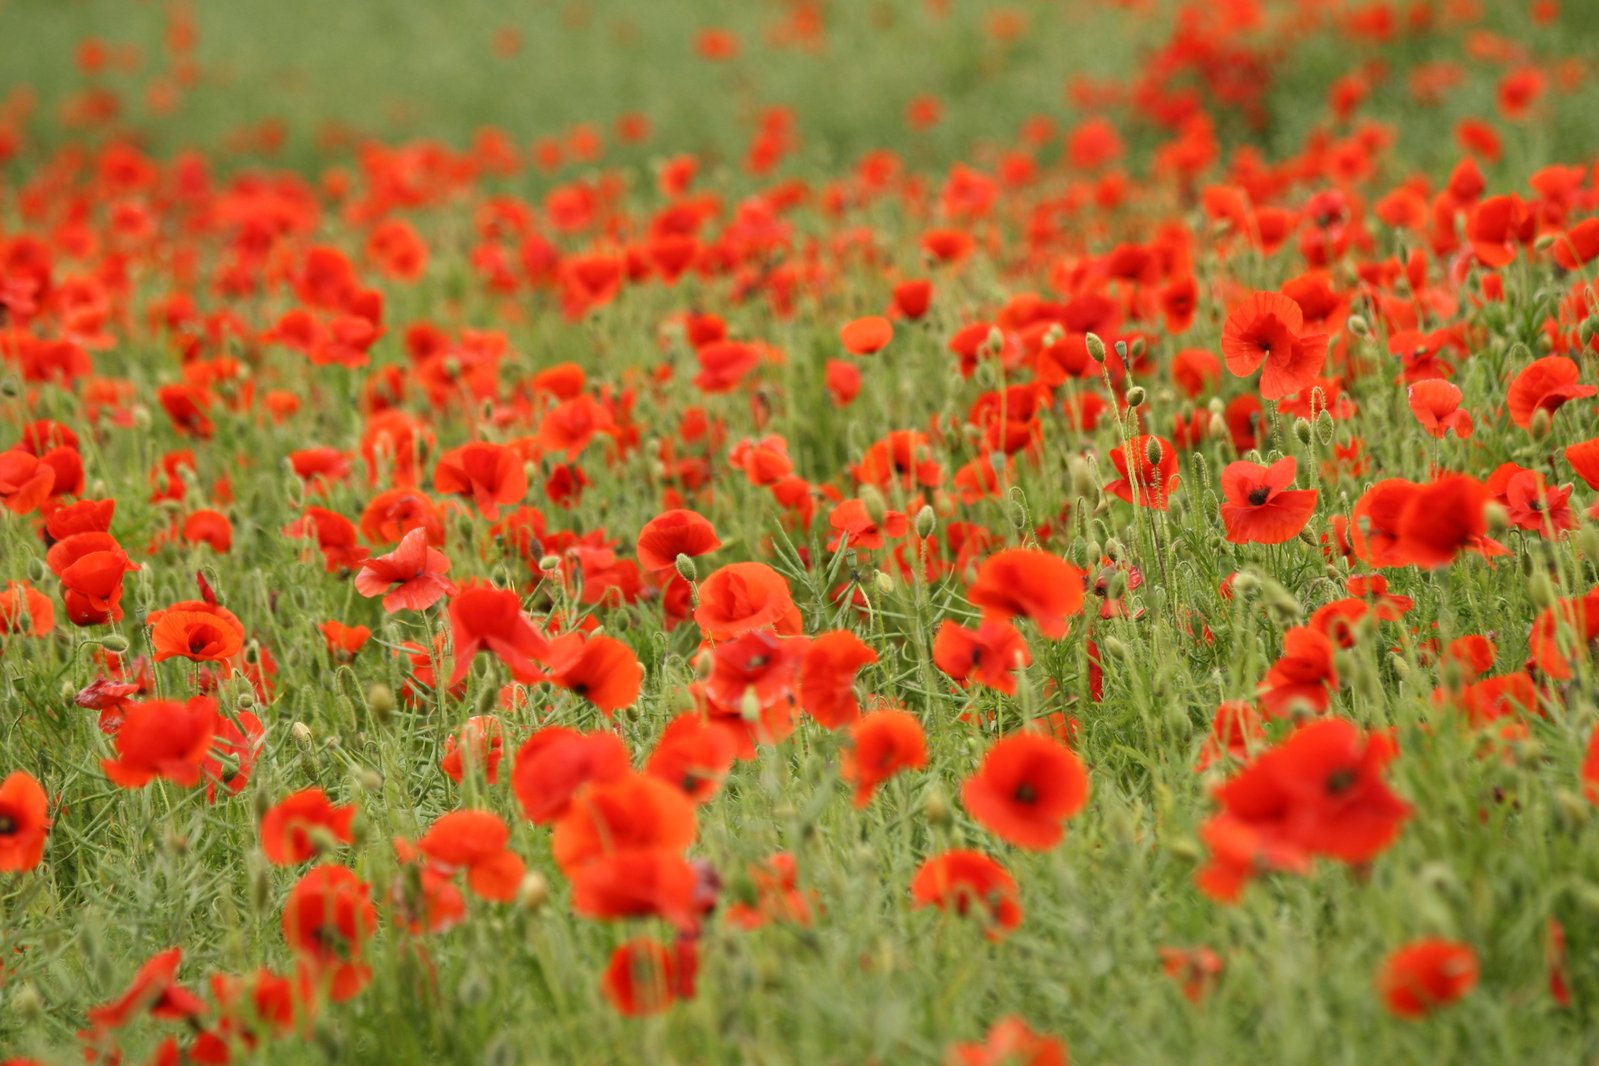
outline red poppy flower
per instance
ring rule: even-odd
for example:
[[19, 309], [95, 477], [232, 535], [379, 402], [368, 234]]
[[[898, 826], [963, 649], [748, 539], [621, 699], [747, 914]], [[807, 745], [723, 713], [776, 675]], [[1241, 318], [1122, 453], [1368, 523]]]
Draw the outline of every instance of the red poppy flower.
[[281, 925], [285, 942], [300, 958], [305, 975], [324, 988], [333, 1002], [344, 1002], [358, 994], [371, 979], [371, 969], [360, 961], [366, 944], [377, 927], [377, 916], [368, 885], [360, 880], [353, 871], [338, 865], [321, 865], [307, 872], [291, 889], [283, 911]]
[[1463, 474], [1444, 476], [1411, 492], [1409, 500], [1400, 516], [1397, 532], [1401, 551], [1407, 560], [1425, 568], [1449, 565], [1462, 550], [1483, 548], [1494, 543], [1487, 540], [1486, 506], [1490, 499], [1488, 488], [1475, 478]]
[[698, 897], [700, 879], [693, 865], [681, 855], [680, 849], [658, 847], [621, 850], [597, 855], [569, 874], [572, 885], [572, 910], [583, 917], [606, 920], [645, 917], [660, 917], [683, 929], [693, 929], [699, 914]]
[[556, 824], [552, 839], [552, 855], [558, 865], [569, 874], [591, 860], [613, 852], [658, 849], [681, 854], [694, 840], [698, 823], [693, 803], [677, 788], [652, 776], [630, 772], [609, 781], [588, 781]]
[[903, 770], [924, 768], [927, 762], [926, 740], [920, 722], [907, 711], [896, 708], [886, 708], [864, 715], [851, 728], [851, 745], [844, 757], [840, 772], [843, 779], [855, 786], [854, 804], [858, 807], [866, 806], [881, 783]]
[[158, 700], [128, 703], [123, 710], [124, 720], [113, 741], [117, 758], [102, 760], [101, 766], [112, 782], [123, 788], [142, 788], [159, 776], [183, 787], [192, 787], [201, 781], [203, 763], [209, 753], [219, 722], [216, 701], [210, 697], [196, 696], [185, 702]]
[[321, 788], [310, 788], [292, 794], [272, 806], [263, 817], [260, 828], [262, 849], [269, 861], [277, 865], [294, 865], [311, 859], [327, 846], [353, 843], [352, 824], [357, 811], [353, 805], [334, 806]]
[[952, 1044], [945, 1059], [949, 1066], [1067, 1066], [1068, 1060], [1066, 1045], [1060, 1038], [1035, 1033], [1020, 1017], [1008, 1016], [997, 1021], [991, 1026], [983, 1044]]
[[935, 907], [964, 917], [971, 916], [982, 920], [988, 939], [999, 941], [1020, 925], [1023, 913], [1019, 900], [1019, 891], [1013, 878], [996, 860], [979, 852], [956, 849], [931, 857], [918, 870], [911, 883], [913, 907]]
[[121, 1029], [137, 1018], [147, 1015], [158, 1020], [177, 1021], [196, 1019], [205, 1013], [207, 1007], [198, 996], [177, 982], [177, 973], [182, 957], [181, 948], [171, 948], [152, 957], [141, 966], [123, 994], [115, 1000], [87, 1010], [86, 1016], [97, 1033]]
[[1471, 415], [1460, 407], [1462, 393], [1458, 387], [1443, 379], [1432, 378], [1416, 382], [1408, 387], [1408, 405], [1420, 424], [1432, 437], [1441, 438], [1452, 429], [1458, 439], [1470, 438], [1474, 427]]
[[1242, 461], [1229, 464], [1222, 473], [1221, 483], [1225, 499], [1220, 511], [1230, 543], [1279, 544], [1296, 537], [1314, 513], [1318, 495], [1317, 490], [1289, 490], [1297, 471], [1297, 461], [1291, 456], [1279, 460], [1268, 467]]
[[728, 730], [693, 713], [686, 713], [678, 716], [667, 724], [646, 762], [645, 772], [677, 787], [698, 804], [706, 803], [719, 792], [723, 780], [735, 761], [738, 753], [738, 742]]
[[889, 344], [893, 336], [893, 328], [888, 319], [878, 316], [868, 316], [851, 321], [841, 329], [840, 338], [846, 351], [855, 355], [871, 355], [880, 351]]
[[17, 771], [8, 775], [0, 787], [0, 871], [20, 872], [33, 869], [41, 862], [50, 827], [47, 797], [39, 782], [27, 772]]
[[676, 1000], [693, 998], [698, 961], [695, 941], [680, 938], [671, 949], [654, 940], [637, 939], [626, 942], [615, 950], [602, 977], [601, 988], [607, 999], [620, 1014], [630, 1017], [646, 1016], [663, 1012]]
[[1589, 397], [1599, 394], [1599, 386], [1577, 384], [1580, 372], [1577, 362], [1562, 356], [1552, 355], [1535, 360], [1520, 371], [1512, 382], [1506, 395], [1506, 405], [1514, 424], [1524, 429], [1529, 428], [1535, 413], [1540, 410], [1553, 414], [1569, 400]]
[[1063, 823], [1080, 812], [1089, 797], [1089, 777], [1077, 756], [1059, 742], [1041, 733], [1021, 732], [999, 739], [990, 749], [976, 773], [966, 780], [961, 793], [966, 806], [978, 823], [1008, 842], [1032, 850], [1047, 850], [1059, 842], [1064, 833]]
[[1479, 969], [1476, 955], [1471, 946], [1438, 938], [1423, 938], [1394, 951], [1384, 961], [1375, 978], [1376, 987], [1389, 1011], [1400, 1018], [1417, 1019], [1462, 998], [1477, 984]]
[[152, 627], [150, 637], [157, 663], [177, 656], [199, 662], [225, 662], [242, 652], [245, 633], [242, 622], [230, 611], [216, 604], [203, 601], [185, 601], [151, 613], [147, 619]]
[[1156, 436], [1138, 435], [1111, 451], [1111, 459], [1119, 475], [1118, 479], [1104, 486], [1105, 491], [1135, 505], [1163, 511], [1167, 510], [1170, 496], [1180, 486], [1176, 449], [1172, 443]]
[[1222, 960], [1215, 952], [1207, 948], [1185, 949], [1163, 947], [1158, 950], [1164, 973], [1178, 984], [1184, 996], [1192, 1003], [1200, 1003], [1215, 985], [1223, 969]]
[[482, 584], [470, 584], [461, 588], [448, 604], [455, 666], [448, 683], [453, 686], [465, 678], [474, 657], [486, 648], [509, 666], [514, 674], [538, 675], [534, 660], [543, 658], [549, 651], [550, 644], [523, 612], [515, 591]]
[[1084, 573], [1076, 567], [1048, 553], [1032, 549], [1016, 548], [995, 553], [984, 562], [966, 593], [970, 602], [984, 610], [985, 617], [1009, 619], [1019, 615], [1030, 618], [1047, 639], [1060, 639], [1066, 635], [1068, 617], [1081, 612], [1084, 592]]
[[499, 816], [485, 811], [463, 810], [446, 814], [437, 819], [417, 843], [418, 850], [448, 875], [459, 869], [466, 870], [468, 886], [482, 898], [506, 903], [515, 898], [525, 870], [522, 860], [507, 848], [511, 831]]
[[513, 769], [512, 786], [526, 818], [538, 825], [560, 820], [568, 813], [573, 795], [586, 783], [614, 781], [625, 775], [630, 767], [628, 749], [619, 737], [609, 732], [582, 733], [562, 726], [548, 726], [533, 733], [517, 752]]
[[1259, 392], [1267, 400], [1281, 399], [1304, 388], [1320, 374], [1326, 358], [1327, 338], [1324, 334], [1306, 332], [1303, 311], [1296, 301], [1280, 293], [1261, 292], [1255, 294], [1231, 311], [1223, 327], [1222, 349], [1229, 371], [1238, 377], [1248, 377], [1264, 364]]
[[25, 634], [36, 637], [46, 635], [54, 630], [55, 622], [54, 607], [48, 597], [24, 582], [9, 581], [0, 592], [0, 636], [11, 634]]
[[771, 567], [755, 562], [727, 564], [714, 572], [699, 585], [699, 605], [694, 612], [694, 619], [709, 640], [726, 640], [754, 630], [771, 627], [784, 636], [800, 632], [800, 617], [791, 597], [787, 581]]
[[392, 553], [367, 559], [355, 577], [355, 589], [365, 597], [382, 596], [384, 609], [391, 613], [401, 610], [424, 610], [455, 591], [455, 586], [442, 576], [450, 567], [450, 561], [439, 551], [428, 544], [428, 531], [419, 525], [405, 534]]
[[649, 572], [660, 573], [673, 570], [679, 554], [694, 558], [719, 549], [721, 543], [711, 523], [702, 516], [691, 510], [677, 509], [663, 512], [652, 519], [641, 529], [637, 541], [637, 553], [639, 565]]
[[945, 619], [934, 637], [933, 654], [935, 665], [963, 688], [974, 680], [1007, 695], [1013, 695], [1016, 690], [1016, 672], [1031, 662], [1030, 652], [1025, 641], [1007, 620], [984, 619], [976, 630], [963, 626], [951, 619]]
[[586, 700], [608, 716], [634, 703], [638, 698], [644, 670], [636, 655], [626, 643], [604, 634], [585, 635], [575, 633], [564, 635], [553, 642], [546, 657], [550, 662], [567, 662], [551, 672], [548, 680]]
[[512, 448], [488, 442], [473, 442], [441, 454], [435, 469], [435, 488], [441, 493], [471, 498], [478, 510], [490, 520], [498, 518], [500, 506], [519, 503], [527, 496], [528, 482], [522, 457]]

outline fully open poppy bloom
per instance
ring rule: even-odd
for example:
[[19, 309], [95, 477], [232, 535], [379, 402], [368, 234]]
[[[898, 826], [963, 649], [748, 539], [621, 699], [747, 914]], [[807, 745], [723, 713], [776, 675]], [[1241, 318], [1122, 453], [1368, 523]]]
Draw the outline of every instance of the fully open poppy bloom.
[[489, 442], [473, 442], [443, 453], [439, 458], [435, 471], [434, 486], [440, 493], [470, 498], [483, 516], [492, 520], [498, 517], [500, 506], [521, 502], [528, 493], [528, 481], [522, 457], [512, 448]]
[[244, 625], [232, 612], [216, 604], [203, 601], [185, 601], [150, 613], [148, 620], [152, 628], [150, 636], [157, 663], [177, 656], [198, 662], [226, 662], [243, 651]]
[[206, 1012], [206, 1004], [191, 991], [177, 982], [177, 972], [182, 960], [182, 949], [174, 947], [153, 956], [141, 966], [125, 991], [116, 999], [87, 1011], [87, 1017], [96, 1032], [101, 1034], [121, 1029], [137, 1018], [147, 1015], [158, 1020], [175, 1021], [197, 1018]]
[[1008, 1016], [997, 1021], [991, 1026], [983, 1042], [951, 1045], [945, 1060], [952, 1066], [1067, 1066], [1068, 1057], [1065, 1043], [1060, 1038], [1035, 1033], [1020, 1017]]
[[469, 887], [483, 898], [507, 903], [514, 898], [525, 871], [522, 859], [508, 849], [510, 830], [499, 816], [485, 811], [464, 810], [445, 814], [436, 821], [417, 843], [417, 849], [446, 874], [465, 869]]
[[322, 850], [335, 844], [349, 844], [353, 841], [352, 824], [357, 811], [353, 805], [335, 806], [321, 788], [309, 788], [291, 794], [268, 809], [261, 822], [260, 831], [262, 849], [269, 861], [277, 865], [293, 865], [312, 859]]
[[46, 635], [54, 630], [55, 622], [54, 607], [49, 598], [25, 582], [8, 581], [0, 591], [0, 636], [11, 634], [24, 634], [37, 637]]
[[809, 642], [800, 671], [798, 694], [801, 707], [820, 724], [829, 729], [851, 724], [859, 717], [860, 709], [854, 686], [858, 670], [878, 660], [876, 652], [848, 630], [835, 630], [819, 635]]
[[1424, 567], [1448, 566], [1462, 550], [1494, 550], [1497, 546], [1486, 538], [1486, 506], [1490, 499], [1487, 487], [1475, 478], [1464, 474], [1444, 476], [1413, 491], [1400, 517], [1397, 530], [1401, 550], [1408, 561]]
[[577, 789], [590, 782], [606, 782], [621, 779], [630, 769], [628, 749], [616, 734], [609, 732], [582, 733], [563, 726], [548, 726], [533, 733], [517, 751], [512, 776], [512, 787], [526, 817], [537, 825], [553, 822], [566, 816]]
[[786, 580], [776, 571], [763, 563], [741, 562], [723, 566], [707, 577], [699, 586], [699, 605], [694, 611], [694, 619], [709, 640], [726, 640], [750, 631], [771, 627], [784, 636], [799, 633], [801, 622]]
[[1163, 511], [1168, 509], [1170, 495], [1180, 486], [1177, 455], [1174, 445], [1162, 438], [1149, 435], [1138, 435], [1112, 450], [1111, 457], [1119, 478], [1103, 487], [1105, 491], [1137, 506]]
[[1459, 439], [1470, 438], [1474, 427], [1471, 415], [1460, 407], [1462, 392], [1457, 386], [1439, 377], [1416, 382], [1408, 387], [1408, 403], [1419, 424], [1433, 437], [1441, 438], [1452, 430]]
[[568, 874], [572, 885], [572, 909], [578, 916], [604, 920], [658, 916], [684, 930], [694, 930], [700, 915], [700, 877], [694, 865], [682, 856], [681, 849], [662, 847], [621, 849], [596, 855]]
[[933, 644], [934, 664], [963, 688], [974, 680], [1007, 695], [1013, 695], [1016, 690], [1016, 672], [1031, 662], [1031, 655], [1025, 640], [1007, 620], [984, 619], [976, 630], [963, 626], [951, 619], [946, 619], [936, 633]]
[[455, 591], [455, 586], [442, 575], [450, 569], [450, 560], [428, 542], [428, 530], [419, 526], [404, 534], [395, 550], [386, 555], [367, 558], [355, 576], [355, 589], [365, 597], [382, 596], [384, 609], [391, 613], [401, 610], [424, 610]]
[[719, 792], [723, 780], [737, 758], [738, 742], [730, 731], [693, 713], [677, 715], [664, 729], [645, 765], [645, 772], [674, 785], [698, 804], [707, 803]]
[[1599, 395], [1599, 387], [1578, 383], [1580, 368], [1576, 362], [1563, 356], [1553, 355], [1535, 360], [1522, 369], [1512, 381], [1506, 395], [1506, 407], [1514, 423], [1524, 429], [1529, 428], [1536, 411], [1545, 411], [1552, 417], [1567, 401]]
[[1536, 617], [1529, 633], [1528, 646], [1530, 664], [1549, 677], [1558, 681], [1571, 680], [1576, 663], [1587, 661], [1591, 657], [1593, 641], [1599, 640], [1599, 587], [1581, 596], [1560, 599]]
[[1391, 791], [1381, 775], [1396, 752], [1386, 734], [1365, 735], [1349, 721], [1329, 717], [1303, 725], [1277, 746], [1265, 752], [1215, 791], [1222, 811], [1207, 822], [1200, 834], [1211, 850], [1211, 859], [1195, 878], [1204, 893], [1225, 903], [1236, 900], [1251, 877], [1272, 869], [1305, 873], [1313, 856], [1324, 856], [1353, 864], [1370, 862], [1395, 840], [1411, 809]]
[[903, 770], [924, 768], [927, 762], [926, 739], [919, 721], [907, 711], [896, 708], [884, 708], [865, 715], [850, 728], [851, 746], [845, 753], [840, 771], [841, 777], [855, 787], [854, 804], [858, 807], [866, 806], [881, 783]]
[[646, 1016], [664, 1011], [676, 1000], [693, 998], [698, 962], [696, 943], [692, 939], [680, 938], [671, 948], [649, 939], [633, 939], [616, 948], [602, 977], [601, 988], [607, 999], [619, 1013], [629, 1017]]
[[1389, 1011], [1399, 1017], [1409, 1019], [1421, 1018], [1464, 997], [1477, 983], [1479, 971], [1477, 955], [1469, 945], [1437, 938], [1424, 938], [1397, 949], [1384, 960], [1375, 977], [1375, 985]]
[[1351, 550], [1366, 565], [1379, 568], [1409, 565], [1413, 561], [1400, 537], [1400, 524], [1413, 496], [1422, 486], [1399, 477], [1378, 481], [1357, 500], [1353, 509], [1349, 528]]
[[663, 512], [650, 520], [640, 531], [637, 541], [637, 553], [639, 565], [648, 572], [659, 573], [673, 570], [679, 554], [694, 558], [716, 550], [722, 545], [713, 526], [707, 519], [692, 510], [676, 509]]
[[1515, 527], [1537, 533], [1545, 538], [1554, 539], [1577, 527], [1578, 521], [1569, 504], [1572, 486], [1550, 487], [1541, 471], [1521, 467], [1513, 462], [1506, 462], [1496, 469], [1485, 484], [1490, 497], [1504, 508], [1507, 520]]
[[846, 324], [839, 333], [844, 349], [854, 355], [871, 355], [880, 351], [888, 345], [893, 336], [893, 328], [888, 319], [878, 316], [869, 316], [853, 320]]
[[1267, 400], [1281, 399], [1306, 387], [1320, 374], [1326, 358], [1328, 336], [1306, 331], [1303, 312], [1297, 301], [1280, 293], [1263, 292], [1254, 294], [1230, 312], [1223, 328], [1222, 349], [1229, 371], [1238, 377], [1248, 377], [1264, 364], [1259, 387], [1260, 395]]
[[915, 908], [931, 906], [965, 917], [974, 917], [982, 922], [989, 940], [1001, 940], [1020, 925], [1023, 914], [1016, 882], [1000, 863], [988, 856], [975, 851], [955, 849], [931, 857], [922, 864], [911, 882], [911, 895]]
[[1066, 635], [1068, 617], [1081, 612], [1084, 590], [1084, 573], [1075, 566], [1046, 552], [1022, 548], [996, 552], [984, 562], [967, 591], [967, 599], [984, 611], [985, 617], [1009, 619], [1019, 615], [1030, 618], [1046, 638], [1059, 639]]
[[548, 655], [550, 644], [523, 611], [515, 591], [482, 584], [465, 585], [450, 601], [449, 608], [455, 666], [448, 683], [454, 685], [465, 677], [475, 656], [482, 650], [488, 650], [502, 660], [517, 675], [538, 675], [535, 661]]
[[1059, 842], [1064, 834], [1064, 822], [1080, 812], [1089, 797], [1088, 774], [1074, 752], [1043, 733], [1022, 732], [999, 739], [989, 750], [979, 768], [964, 784], [961, 795], [968, 810], [978, 822], [1005, 841], [1032, 850], [1047, 850]]
[[47, 796], [36, 778], [25, 772], [17, 771], [8, 775], [0, 787], [0, 871], [16, 872], [34, 869], [41, 862], [50, 826]]
[[123, 710], [123, 722], [114, 739], [116, 759], [103, 759], [101, 764], [110, 781], [124, 788], [142, 788], [159, 777], [184, 787], [192, 787], [201, 781], [203, 764], [210, 750], [220, 722], [215, 699], [197, 695], [186, 702], [155, 700], [127, 703]]
[[1296, 537], [1314, 513], [1318, 495], [1317, 490], [1289, 490], [1297, 471], [1297, 461], [1291, 456], [1278, 460], [1269, 467], [1243, 461], [1228, 464], [1220, 477], [1225, 500], [1220, 508], [1228, 542], [1233, 543], [1279, 544]]
[[1287, 717], [1298, 707], [1317, 713], [1325, 711], [1339, 683], [1333, 660], [1333, 646], [1325, 635], [1310, 627], [1297, 626], [1284, 633], [1282, 653], [1260, 684], [1260, 705], [1270, 717]]
[[660, 849], [680, 855], [694, 840], [697, 828], [697, 818], [693, 804], [680, 790], [652, 776], [630, 772], [609, 781], [590, 781], [577, 793], [567, 811], [557, 822], [552, 838], [552, 855], [558, 865], [569, 875], [590, 860], [618, 851]]
[[349, 869], [338, 865], [320, 865], [305, 873], [290, 891], [282, 913], [281, 925], [284, 940], [300, 959], [304, 976], [337, 1003], [354, 997], [371, 979], [371, 969], [361, 961], [365, 946], [376, 928], [377, 916], [368, 885]]

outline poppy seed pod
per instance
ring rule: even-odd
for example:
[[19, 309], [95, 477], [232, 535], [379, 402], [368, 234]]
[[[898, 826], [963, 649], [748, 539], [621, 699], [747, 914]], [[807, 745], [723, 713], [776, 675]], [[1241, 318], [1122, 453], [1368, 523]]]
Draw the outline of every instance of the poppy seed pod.
[[526, 912], [535, 914], [541, 911], [549, 900], [550, 893], [548, 880], [538, 871], [528, 871], [523, 877], [518, 887], [515, 899], [516, 906]]

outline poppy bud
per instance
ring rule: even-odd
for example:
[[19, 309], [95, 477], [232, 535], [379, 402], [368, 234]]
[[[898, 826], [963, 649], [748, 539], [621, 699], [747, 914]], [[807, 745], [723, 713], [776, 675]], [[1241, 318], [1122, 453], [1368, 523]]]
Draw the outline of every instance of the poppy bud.
[[133, 425], [139, 431], [149, 431], [153, 424], [153, 416], [149, 409], [142, 405], [135, 405], [131, 413]]
[[0, 380], [0, 395], [8, 399], [15, 398], [21, 394], [21, 386], [17, 379], [14, 375], [8, 375], [2, 380]]
[[545, 574], [549, 574], [558, 570], [561, 562], [559, 556], [552, 554], [546, 554], [539, 559], [538, 566], [539, 570]]
[[1389, 659], [1390, 664], [1396, 675], [1402, 680], [1409, 679], [1411, 672], [1409, 662], [1399, 652], [1389, 652]]
[[1534, 411], [1528, 427], [1530, 434], [1534, 440], [1541, 440], [1547, 437], [1552, 428], [1552, 417], [1547, 409], [1540, 408]]
[[256, 701], [254, 691], [246, 689], [238, 694], [235, 703], [236, 707], [241, 710], [249, 710], [254, 707]]
[[1128, 347], [1126, 342], [1122, 340], [1117, 340], [1114, 345], [1114, 351], [1124, 363], [1128, 357]]
[[917, 514], [915, 520], [915, 529], [919, 538], [924, 539], [929, 537], [935, 532], [937, 525], [937, 516], [932, 506], [924, 504]]
[[762, 707], [754, 686], [747, 686], [741, 698], [739, 707], [741, 717], [747, 722], [753, 722], [758, 721]]
[[985, 341], [986, 353], [991, 357], [996, 357], [1004, 350], [1004, 336], [997, 327], [991, 327]]
[[1106, 349], [1103, 341], [1096, 333], [1088, 332], [1085, 336], [1085, 345], [1091, 357], [1098, 362], [1103, 362], [1106, 357]]
[[1540, 236], [1535, 240], [1534, 245], [1535, 250], [1542, 252], [1546, 251], [1555, 244], [1559, 238], [1554, 234], [1547, 233]]
[[309, 749], [314, 738], [311, 728], [303, 722], [297, 721], [290, 726], [290, 735], [298, 745], [305, 749]]
[[874, 525], [882, 525], [886, 518], [887, 510], [886, 503], [881, 493], [875, 486], [867, 485], [861, 489], [860, 498], [868, 516]]
[[693, 558], [686, 554], [681, 552], [676, 555], [674, 563], [675, 570], [682, 579], [692, 584], [697, 581], [697, 568]]
[[1181, 837], [1166, 844], [1166, 850], [1175, 857], [1184, 861], [1197, 862], [1204, 854], [1198, 842], [1188, 837]]
[[1088, 460], [1080, 455], [1072, 457], [1068, 466], [1072, 496], [1085, 499], [1094, 495], [1099, 489]]
[[881, 570], [875, 570], [873, 574], [873, 582], [875, 587], [880, 594], [887, 595], [893, 592], [894, 588], [894, 583], [892, 577], [887, 573]]
[[370, 792], [377, 792], [381, 790], [384, 784], [384, 779], [382, 774], [370, 768], [363, 768], [356, 774], [356, 782], [362, 790]]
[[1484, 520], [1490, 532], [1498, 533], [1504, 531], [1509, 525], [1508, 512], [1504, 506], [1496, 502], [1489, 502], [1484, 509]]
[[1581, 556], [1590, 560], [1599, 558], [1599, 529], [1590, 523], [1578, 529], [1573, 539], [1578, 552]]
[[1150, 466], [1158, 468], [1163, 458], [1163, 448], [1158, 438], [1151, 437], [1145, 447], [1145, 453]]
[[10, 996], [10, 1006], [12, 1014], [25, 1025], [41, 1022], [44, 1018], [44, 1001], [33, 985], [29, 983], [21, 983]]
[[516, 892], [515, 903], [520, 909], [535, 914], [542, 910], [548, 901], [550, 894], [548, 880], [538, 871], [528, 871], [523, 877]]
[[924, 817], [929, 824], [938, 827], [943, 827], [949, 825], [952, 819], [952, 813], [948, 799], [941, 789], [934, 787], [925, 794], [922, 801], [922, 812]]
[[368, 687], [366, 694], [366, 699], [368, 708], [373, 717], [382, 722], [389, 720], [395, 712], [397, 705], [393, 691], [388, 685], [381, 682], [375, 682]]
[[99, 642], [106, 650], [115, 654], [124, 654], [130, 649], [130, 643], [127, 638], [119, 634], [108, 634], [101, 638]]
[[1592, 806], [1583, 797], [1568, 789], [1561, 789], [1556, 792], [1556, 802], [1561, 818], [1572, 827], [1579, 827], [1586, 824], [1591, 814]]
[[1146, 402], [1147, 394], [1145, 389], [1137, 385], [1129, 387], [1124, 394], [1124, 398], [1126, 405], [1130, 408], [1135, 409], [1140, 407]]
[[1240, 572], [1234, 575], [1231, 588], [1235, 596], [1242, 600], [1248, 600], [1261, 590], [1261, 580], [1251, 572]]
[[1312, 424], [1305, 418], [1300, 417], [1295, 420], [1293, 427], [1294, 435], [1302, 445], [1308, 446], [1312, 443], [1313, 429]]
[[1346, 319], [1346, 328], [1352, 335], [1365, 339], [1369, 339], [1371, 335], [1371, 330], [1368, 322], [1362, 315], [1352, 314]]
[[1058, 323], [1051, 323], [1046, 332], [1043, 339], [1046, 347], [1052, 347], [1060, 343], [1065, 339], [1065, 329]]
[[178, 831], [169, 829], [163, 836], [163, 846], [168, 853], [175, 856], [182, 856], [188, 852], [189, 844], [186, 836]]
[[1116, 637], [1104, 637], [1099, 640], [1099, 644], [1103, 651], [1113, 657], [1124, 661], [1130, 659], [1131, 653], [1126, 644]]
[[1132, 358], [1135, 360], [1141, 359], [1146, 350], [1146, 343], [1143, 336], [1135, 337], [1130, 347]]
[[1530, 601], [1541, 610], [1546, 610], [1554, 606], [1558, 597], [1552, 581], [1547, 571], [1538, 571], [1532, 575], [1528, 583], [1528, 592]]
[[1125, 556], [1125, 551], [1121, 543], [1118, 539], [1112, 537], [1104, 540], [1103, 555], [1114, 562], [1121, 562]]
[[1118, 600], [1124, 596], [1128, 589], [1128, 577], [1125, 570], [1118, 568], [1113, 570], [1106, 587], [1105, 595], [1107, 599]]

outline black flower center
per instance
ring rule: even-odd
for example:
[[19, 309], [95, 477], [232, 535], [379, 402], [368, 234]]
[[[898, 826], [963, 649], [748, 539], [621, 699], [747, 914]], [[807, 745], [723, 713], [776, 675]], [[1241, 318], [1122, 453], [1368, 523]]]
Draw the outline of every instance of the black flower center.
[[1270, 497], [1270, 489], [1266, 486], [1262, 485], [1251, 490], [1248, 496], [1249, 503], [1256, 506], [1264, 505]]
[[1326, 781], [1327, 792], [1332, 795], [1338, 795], [1349, 790], [1358, 781], [1358, 776], [1354, 770], [1347, 768], [1342, 768], [1329, 775]]
[[15, 818], [8, 814], [0, 814], [0, 837], [11, 836], [16, 834], [20, 828]]
[[1013, 799], [1018, 803], [1030, 805], [1037, 801], [1037, 791], [1031, 783], [1022, 783], [1016, 787], [1013, 793]]

